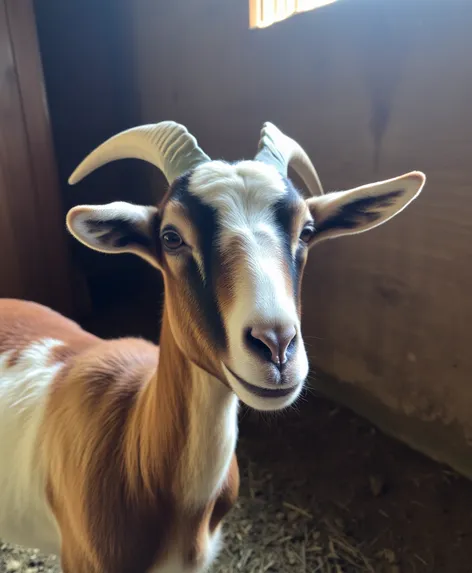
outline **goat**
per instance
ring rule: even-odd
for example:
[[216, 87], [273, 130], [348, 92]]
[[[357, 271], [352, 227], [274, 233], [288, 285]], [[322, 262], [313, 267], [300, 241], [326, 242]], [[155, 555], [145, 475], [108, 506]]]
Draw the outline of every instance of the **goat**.
[[[420, 171], [348, 190], [325, 194], [312, 164], [301, 146], [270, 123], [264, 124], [255, 158], [234, 163], [211, 160], [184, 126], [170, 121], [133, 128], [115, 135], [89, 154], [69, 178], [72, 185], [109, 161], [136, 157], [159, 167], [170, 185], [159, 206], [140, 206], [123, 202], [75, 206], [66, 215], [67, 230], [80, 242], [102, 253], [135, 253], [163, 273], [165, 294], [160, 347], [138, 338], [103, 340], [83, 330], [78, 324], [37, 303], [10, 299], [0, 300], [0, 536], [9, 541], [60, 555], [64, 573], [196, 573], [207, 569], [219, 550], [222, 522], [238, 496], [239, 473], [236, 455], [238, 401], [257, 410], [280, 411], [296, 401], [308, 375], [308, 361], [300, 328], [300, 291], [308, 250], [320, 241], [370, 230], [392, 218], [418, 196], [426, 180]], [[290, 165], [299, 174], [311, 196], [305, 198], [287, 177]]]

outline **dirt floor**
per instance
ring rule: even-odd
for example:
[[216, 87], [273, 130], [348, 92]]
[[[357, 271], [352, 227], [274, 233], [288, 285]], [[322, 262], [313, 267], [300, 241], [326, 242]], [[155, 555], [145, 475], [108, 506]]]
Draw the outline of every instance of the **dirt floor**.
[[[472, 484], [380, 433], [363, 420], [323, 399], [310, 395], [301, 401], [298, 408], [275, 416], [264, 416], [243, 410], [238, 451], [242, 477], [241, 496], [226, 525], [226, 545], [215, 568], [214, 573], [248, 572], [336, 573], [343, 572], [408, 573], [472, 573]], [[41, 557], [36, 551], [15, 549], [0, 542], [0, 572], [59, 572], [57, 559]]]

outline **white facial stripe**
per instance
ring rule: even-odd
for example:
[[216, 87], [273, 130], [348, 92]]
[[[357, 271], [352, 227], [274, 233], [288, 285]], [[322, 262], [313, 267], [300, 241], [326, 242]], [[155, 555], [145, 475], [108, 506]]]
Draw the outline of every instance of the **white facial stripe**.
[[247, 328], [260, 324], [271, 325], [287, 325], [294, 324], [298, 331], [300, 325], [296, 310], [295, 301], [291, 293], [287, 291], [281, 259], [271, 254], [258, 246], [254, 245], [251, 253], [242, 260], [240, 273], [236, 269], [237, 281], [234, 287], [234, 301], [225, 319], [230, 340], [230, 353], [235, 363], [247, 365], [249, 372], [253, 358], [243, 357], [245, 350], [243, 334]]
[[[242, 259], [241, 280], [235, 286], [247, 309], [268, 321], [282, 319], [296, 314], [293, 298], [288, 296], [283, 273], [283, 262], [284, 252], [281, 237], [276, 227], [274, 216], [274, 206], [287, 192], [284, 180], [274, 167], [260, 162], [245, 161], [232, 165], [217, 161], [204, 164], [195, 170], [190, 179], [189, 192], [199, 197], [201, 201], [215, 209], [221, 229], [219, 239], [221, 252], [234, 247], [233, 240], [238, 239], [247, 244], [245, 255]], [[281, 313], [281, 306], [286, 310]]]
[[[237, 279], [234, 284], [235, 294], [241, 305], [241, 310], [245, 309], [254, 315], [254, 320], [260, 320], [268, 323], [289, 320], [287, 315], [296, 315], [295, 303], [291, 294], [287, 289], [284, 267], [286, 254], [282, 248], [282, 240], [275, 232], [267, 233], [260, 233], [251, 230], [245, 238], [243, 245], [239, 246], [240, 253], [235, 255], [236, 266], [233, 270], [234, 275]], [[235, 248], [233, 243], [228, 243], [228, 249]], [[241, 317], [241, 312], [236, 313]], [[234, 303], [238, 306], [238, 300]], [[230, 236], [229, 232], [225, 234]], [[222, 242], [226, 244], [226, 240]]]
[[296, 305], [291, 288], [287, 288], [285, 252], [282, 237], [276, 223], [274, 205], [287, 194], [285, 182], [275, 168], [261, 163], [248, 161], [232, 165], [220, 162], [211, 162], [196, 169], [189, 182], [189, 192], [199, 197], [201, 201], [215, 209], [220, 227], [219, 246], [224, 258], [235, 260], [237, 266], [232, 269], [233, 283], [233, 301], [224, 318], [229, 338], [229, 351], [234, 361], [254, 366], [254, 357], [247, 354], [244, 344], [243, 334], [247, 328], [256, 324], [293, 325], [299, 328]]
[[281, 176], [274, 167], [252, 161], [245, 161], [232, 165], [223, 162], [216, 161], [201, 165], [190, 177], [189, 192], [195, 195], [205, 204], [215, 209], [221, 229], [220, 244], [223, 249], [225, 243], [238, 236], [247, 236], [258, 232], [276, 235], [273, 218], [273, 205], [286, 194], [285, 184]]
[[[245, 161], [233, 165], [213, 161], [197, 167], [190, 177], [188, 191], [206, 205], [214, 209], [219, 227], [218, 246], [224, 263], [231, 266], [229, 273], [231, 296], [225, 304], [223, 318], [228, 338], [227, 365], [237, 376], [249, 383], [268, 389], [271, 367], [247, 345], [247, 331], [253, 328], [263, 326], [270, 328], [294, 328], [299, 335], [300, 327], [293, 289], [290, 281], [285, 241], [278, 224], [275, 206], [283, 197], [289, 199], [286, 182], [274, 167], [253, 161]], [[277, 409], [288, 405], [298, 395], [308, 370], [308, 364], [303, 342], [300, 336], [291, 358], [288, 377], [285, 383], [294, 385], [294, 392], [289, 396], [269, 401], [248, 391], [227, 373], [228, 382], [243, 401], [259, 409]], [[205, 229], [196, 229], [200, 233], [205, 233]]]
[[253, 161], [243, 161], [233, 165], [218, 161], [214, 161], [199, 166], [191, 176], [189, 184], [189, 192], [200, 198], [204, 203], [213, 207], [222, 215], [237, 215], [244, 214], [248, 216], [270, 207], [287, 193], [282, 177], [274, 167]]
[[[260, 272], [264, 265], [264, 252], [259, 253], [262, 246], [273, 255], [271, 274], [277, 275], [275, 283], [283, 285], [279, 259], [283, 256], [281, 240], [276, 231], [273, 213], [273, 205], [287, 193], [283, 178], [274, 167], [259, 162], [245, 161], [232, 165], [223, 162], [215, 161], [203, 165], [196, 169], [189, 181], [189, 192], [195, 195], [205, 204], [215, 209], [221, 229], [219, 237], [219, 246], [223, 254], [235, 238], [242, 238], [247, 241], [252, 254], [250, 265], [254, 270], [253, 284], [259, 283], [262, 275], [266, 283], [269, 275]], [[204, 273], [202, 261], [197, 261], [203, 277]], [[251, 289], [253, 294], [262, 292], [259, 288]]]

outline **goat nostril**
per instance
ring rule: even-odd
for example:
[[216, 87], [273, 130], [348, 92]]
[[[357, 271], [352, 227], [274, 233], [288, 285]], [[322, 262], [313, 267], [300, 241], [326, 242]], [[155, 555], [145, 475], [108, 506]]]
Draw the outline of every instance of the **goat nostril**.
[[295, 344], [296, 330], [294, 326], [282, 328], [263, 328], [253, 327], [246, 332], [246, 340], [248, 345], [252, 350], [273, 363], [280, 368], [286, 363], [288, 359], [287, 355], [293, 348]]
[[268, 345], [264, 343], [261, 339], [253, 335], [252, 330], [254, 329], [249, 329], [246, 334], [246, 341], [250, 349], [263, 357], [268, 360], [271, 360], [272, 352]]
[[285, 354], [286, 360], [288, 359], [295, 348], [295, 347], [297, 336], [296, 331], [293, 336], [289, 342], [286, 349]]

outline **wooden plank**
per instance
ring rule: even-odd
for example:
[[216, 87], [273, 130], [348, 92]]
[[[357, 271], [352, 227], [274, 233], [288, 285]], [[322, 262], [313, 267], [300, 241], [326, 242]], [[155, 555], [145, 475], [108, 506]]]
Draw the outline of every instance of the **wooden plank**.
[[[40, 299], [44, 296], [44, 283], [39, 277], [44, 274], [41, 270], [41, 256], [36, 256], [35, 249], [38, 244], [38, 224], [35, 214], [35, 206], [31, 201], [31, 190], [33, 183], [29, 160], [28, 147], [24, 130], [24, 125], [14, 59], [8, 25], [5, 3], [1, 2], [0, 7], [0, 161], [2, 176], [0, 193], [2, 201], [3, 220], [7, 219], [8, 226], [3, 228], [2, 235], [8, 235], [9, 250], [2, 249], [0, 253], [0, 267], [13, 265], [20, 270], [21, 289], [12, 291], [12, 285], [4, 275], [0, 283], [0, 296], [19, 296]], [[18, 278], [14, 283], [17, 287]]]
[[0, 243], [1, 247], [0, 256], [0, 265], [1, 269], [0, 282], [0, 293], [4, 293], [4, 296], [16, 296], [21, 297], [23, 290], [24, 281], [22, 275], [20, 262], [18, 258], [14, 237], [14, 232], [6, 205], [6, 201], [5, 192], [7, 188], [6, 177], [0, 160], [0, 204], [3, 208], [0, 208]]
[[71, 284], [72, 272], [67, 246], [68, 238], [65, 230], [64, 215], [56, 164], [41, 62], [38, 43], [33, 5], [31, 0], [5, 0], [5, 9], [14, 61], [18, 93], [21, 105], [25, 145], [31, 180], [28, 204], [34, 207], [36, 242], [41, 253], [35, 253], [41, 261], [43, 286], [42, 293], [42, 302], [69, 314], [73, 312], [73, 296]]
[[[0, 254], [0, 266], [1, 270], [0, 283], [0, 293], [21, 293], [22, 285], [24, 282], [21, 275], [21, 267], [15, 247], [14, 233], [10, 218], [6, 194], [7, 186], [7, 175], [3, 167], [2, 158], [0, 154], [0, 243], [1, 247]], [[3, 77], [7, 68], [6, 63], [8, 54], [10, 50], [10, 43], [6, 23], [5, 12], [0, 4], [0, 86], [4, 86]], [[5, 88], [0, 88], [0, 110], [4, 109], [4, 92]], [[0, 153], [3, 147], [4, 146], [0, 146]]]

